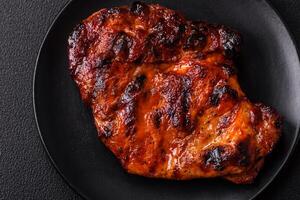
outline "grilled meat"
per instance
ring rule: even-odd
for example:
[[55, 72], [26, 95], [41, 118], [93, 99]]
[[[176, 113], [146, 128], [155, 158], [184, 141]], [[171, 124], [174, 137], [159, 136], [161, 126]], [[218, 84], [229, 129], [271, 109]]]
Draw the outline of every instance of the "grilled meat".
[[270, 153], [279, 138], [281, 130], [281, 118], [272, 108], [259, 103], [255, 104], [250, 102], [241, 89], [238, 82], [234, 60], [240, 50], [241, 40], [239, 33], [227, 27], [198, 21], [188, 21], [180, 13], [156, 4], [147, 4], [136, 2], [129, 7], [125, 6], [101, 10], [93, 14], [76, 27], [69, 39], [69, 69], [72, 77], [78, 86], [83, 101], [91, 107], [99, 138], [113, 153], [120, 161], [124, 169], [130, 173], [150, 177], [183, 180], [197, 178], [222, 177], [238, 184], [251, 183], [262, 167], [266, 155]]

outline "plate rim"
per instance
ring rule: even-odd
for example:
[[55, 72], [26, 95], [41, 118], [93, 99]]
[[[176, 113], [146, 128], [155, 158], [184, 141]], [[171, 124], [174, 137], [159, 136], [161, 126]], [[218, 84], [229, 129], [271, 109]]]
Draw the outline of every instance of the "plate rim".
[[[80, 197], [84, 199], [89, 200], [91, 199], [87, 196], [76, 186], [67, 178], [59, 168], [55, 161], [49, 152], [41, 131], [37, 114], [36, 102], [35, 100], [36, 96], [35, 92], [36, 84], [36, 77], [37, 69], [39, 64], [40, 56], [46, 41], [52, 29], [57, 22], [59, 18], [62, 14], [75, 0], [68, 0], [62, 7], [56, 15], [50, 25], [49, 25], [41, 43], [36, 57], [32, 81], [32, 104], [35, 121], [35, 125], [38, 131], [39, 137], [42, 143], [43, 147], [46, 152], [48, 158], [55, 169], [62, 178], [64, 182], [68, 185], [70, 189], [80, 196]], [[287, 153], [287, 155], [284, 159], [281, 164], [276, 171], [268, 180], [249, 200], [252, 200], [259, 196], [266, 188], [270, 186], [270, 185], [286, 165], [286, 164], [291, 158], [299, 142], [300, 128], [300, 124], [297, 124], [295, 132], [295, 137]], [[280, 22], [286, 30], [296, 51], [298, 66], [300, 69], [299, 49], [295, 42], [295, 38], [286, 23], [281, 16], [279, 12], [273, 5], [269, 0], [262, 0], [261, 3], [264, 3], [278, 18]]]

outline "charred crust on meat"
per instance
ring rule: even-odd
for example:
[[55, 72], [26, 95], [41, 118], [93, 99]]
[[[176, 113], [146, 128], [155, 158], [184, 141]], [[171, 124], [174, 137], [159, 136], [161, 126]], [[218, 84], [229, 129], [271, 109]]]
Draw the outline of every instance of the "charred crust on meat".
[[181, 38], [184, 31], [185, 26], [181, 24], [180, 25], [175, 27], [174, 29], [174, 33], [171, 33], [168, 38], [163, 41], [165, 41], [164, 43], [166, 47], [170, 48], [174, 48], [179, 42]]
[[221, 98], [226, 94], [228, 94], [231, 98], [236, 99], [237, 99], [238, 95], [238, 93], [233, 89], [229, 86], [227, 85], [223, 85], [225, 86], [218, 87], [218, 86], [214, 88], [214, 89], [209, 99], [210, 100], [210, 104], [214, 106], [217, 106], [219, 103]]
[[163, 44], [165, 42], [166, 36], [165, 32], [164, 32], [166, 28], [167, 28], [165, 24], [165, 20], [162, 18], [161, 17], [152, 29], [152, 33], [149, 36], [149, 37], [152, 42], [152, 44], [157, 45]]
[[[190, 117], [189, 109], [191, 101], [190, 96], [191, 85], [191, 81], [189, 78], [176, 75], [172, 74], [171, 74], [166, 77], [166, 81], [168, 82], [167, 87], [167, 88], [162, 91], [167, 102], [166, 109], [166, 113], [169, 117], [172, 125], [173, 127], [178, 128], [187, 132], [191, 132], [193, 128], [193, 125], [191, 120]], [[172, 88], [172, 84], [176, 84], [176, 88]]]
[[141, 54], [136, 60], [135, 59], [133, 63], [137, 65], [138, 65], [142, 64], [144, 60], [146, 55], [145, 54]]
[[198, 69], [199, 78], [204, 79], [207, 75], [207, 69], [205, 67], [198, 65], [197, 65], [194, 67]]
[[189, 32], [186, 40], [183, 47], [184, 50], [195, 49], [196, 47], [200, 47], [204, 45], [206, 40], [206, 36], [204, 32], [201, 28], [197, 27], [197, 25], [193, 24], [191, 26], [191, 30]]
[[161, 58], [161, 53], [160, 52], [156, 47], [152, 46], [151, 48], [151, 52], [156, 60], [160, 60]]
[[135, 123], [136, 119], [136, 114], [135, 114], [137, 103], [135, 101], [131, 101], [125, 105], [123, 117], [124, 117], [124, 124], [126, 128], [125, 129], [125, 134], [127, 137], [134, 134], [136, 131]]
[[71, 75], [78, 87], [83, 101], [91, 107], [99, 138], [116, 156], [129, 173], [152, 177], [174, 179], [189, 179], [207, 177], [222, 177], [236, 183], [249, 183], [261, 168], [265, 157], [271, 152], [280, 135], [282, 124], [278, 113], [269, 107], [262, 104], [254, 104], [249, 101], [239, 86], [235, 68], [235, 55], [240, 51], [241, 39], [237, 32], [224, 26], [186, 20], [180, 13], [156, 4], [147, 4], [136, 2], [129, 7], [125, 6], [110, 9], [104, 8], [82, 21], [69, 37], [69, 66]]
[[116, 56], [118, 56], [124, 59], [127, 59], [129, 54], [129, 50], [132, 44], [132, 39], [124, 32], [119, 32], [116, 36], [114, 40], [114, 44], [113, 45], [112, 50]]
[[100, 131], [100, 135], [106, 137], [104, 138], [108, 138], [112, 136], [112, 127], [111, 123], [105, 126], [103, 126], [103, 129], [101, 133]]
[[219, 29], [220, 39], [222, 46], [223, 47], [225, 56], [232, 58], [236, 56], [240, 49], [240, 47], [242, 40], [240, 34], [228, 28], [223, 27]]
[[103, 25], [105, 22], [107, 18], [107, 13], [108, 15], [107, 10], [105, 10], [106, 12], [102, 14], [103, 13], [100, 14], [98, 19], [99, 23], [99, 25]]
[[183, 119], [182, 125], [184, 129], [185, 130], [189, 132], [192, 131], [193, 127], [193, 125], [191, 121], [191, 116], [190, 118], [189, 110], [191, 102], [190, 96], [191, 82], [190, 80], [186, 78], [187, 79], [183, 79], [183, 88], [181, 96], [182, 96], [181, 103]]
[[108, 57], [104, 58], [103, 59], [101, 58], [96, 61], [95, 68], [100, 69], [102, 69], [108, 67], [110, 64], [111, 66], [112, 60], [112, 58]]
[[148, 15], [149, 11], [149, 6], [145, 3], [140, 1], [136, 1], [132, 3], [130, 8], [130, 12], [135, 15], [138, 16], [143, 16]]
[[85, 25], [83, 23], [79, 23], [78, 26], [77, 24], [73, 31], [69, 36], [69, 45], [72, 45], [72, 47], [74, 43], [75, 44], [78, 40], [80, 36], [82, 31], [85, 29]]
[[160, 126], [162, 118], [162, 114], [163, 114], [161, 110], [156, 109], [152, 114], [152, 118], [154, 126], [158, 129], [159, 127], [160, 129]]
[[121, 97], [120, 104], [122, 104], [117, 106], [121, 107], [124, 106], [124, 111], [123, 115], [124, 119], [124, 123], [126, 127], [125, 134], [127, 136], [134, 134], [136, 131], [135, 123], [136, 119], [136, 110], [138, 102], [137, 101], [137, 96], [140, 94], [144, 84], [146, 80], [146, 75], [142, 74], [136, 77], [133, 81], [128, 84], [122, 96]]
[[218, 146], [206, 151], [204, 155], [204, 161], [205, 165], [211, 167], [216, 170], [218, 171], [222, 171], [225, 168], [224, 161], [228, 160], [227, 159], [225, 148], [222, 146]]
[[249, 138], [247, 139], [246, 139], [242, 141], [241, 141], [237, 144], [238, 158], [237, 163], [238, 161], [238, 165], [243, 166], [248, 166], [250, 162], [249, 148], [249, 142], [250, 142]]
[[[161, 45], [168, 48], [174, 48], [179, 42], [183, 33], [185, 28], [183, 24], [175, 24], [176, 20], [174, 20], [175, 22], [174, 21], [171, 28], [170, 26], [166, 20], [162, 18], [161, 17], [152, 29], [152, 33], [149, 35], [149, 39], [151, 40], [152, 45], [157, 46], [157, 45], [160, 46]], [[172, 18], [176, 18], [178, 14], [174, 14]]]
[[130, 82], [126, 88], [124, 93], [121, 98], [121, 102], [123, 103], [127, 103], [134, 99], [138, 92], [139, 93], [141, 91], [144, 84], [146, 80], [146, 77], [143, 73], [142, 75], [138, 75], [132, 82]]
[[230, 65], [226, 64], [222, 64], [221, 66], [224, 72], [229, 76], [235, 75], [236, 73], [236, 68]]
[[86, 36], [86, 31], [85, 26], [82, 22], [75, 27], [73, 31], [69, 36], [68, 40], [69, 58], [69, 69], [71, 73], [71, 75], [75, 75], [75, 72], [78, 65], [82, 64], [82, 61], [86, 53], [87, 47], [86, 43], [88, 43]]
[[231, 119], [231, 115], [223, 115], [225, 116], [221, 116], [219, 120], [219, 122], [217, 128], [220, 129], [226, 128], [230, 123]]
[[184, 49], [188, 49], [198, 47], [201, 43], [201, 42], [205, 40], [205, 38], [206, 38], [204, 34], [199, 33], [194, 30], [190, 33], [192, 34], [188, 37], [184, 46]]

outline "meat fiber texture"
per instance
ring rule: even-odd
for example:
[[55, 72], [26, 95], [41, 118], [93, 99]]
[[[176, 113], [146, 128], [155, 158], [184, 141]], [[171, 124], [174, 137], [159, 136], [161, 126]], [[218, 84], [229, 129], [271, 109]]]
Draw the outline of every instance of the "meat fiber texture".
[[91, 108], [99, 138], [113, 153], [127, 172], [148, 177], [182, 180], [200, 178], [221, 177], [238, 184], [252, 183], [262, 167], [266, 156], [271, 152], [281, 133], [281, 119], [275, 110], [260, 103], [251, 103], [239, 85], [234, 61], [240, 50], [241, 38], [239, 33], [229, 27], [198, 21], [190, 21], [176, 11], [154, 4], [136, 2], [131, 5], [100, 10], [81, 22], [69, 37], [69, 71], [79, 89], [83, 101]]

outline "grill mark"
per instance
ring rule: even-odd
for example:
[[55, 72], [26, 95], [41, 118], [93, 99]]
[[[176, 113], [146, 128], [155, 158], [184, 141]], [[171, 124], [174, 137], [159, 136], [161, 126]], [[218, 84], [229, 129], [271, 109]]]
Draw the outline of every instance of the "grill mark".
[[236, 99], [237, 99], [238, 95], [237, 91], [233, 89], [229, 86], [227, 85], [226, 85], [219, 87], [215, 87], [213, 91], [213, 92], [209, 98], [210, 104], [214, 106], [217, 106], [219, 103], [222, 97], [226, 94], [228, 94], [231, 98]]
[[217, 130], [224, 129], [230, 126], [230, 124], [232, 124], [236, 116], [236, 114], [239, 109], [239, 104], [237, 104], [231, 111], [231, 112], [220, 117], [219, 120], [217, 127]]
[[109, 76], [108, 73], [101, 72], [100, 70], [96, 70], [95, 84], [94, 87], [93, 94], [93, 98], [94, 100], [97, 96], [99, 91], [100, 92], [105, 91], [106, 87], [107, 87], [106, 84], [106, 80], [108, 77]]
[[93, 68], [95, 76], [95, 82], [92, 95], [92, 99], [96, 98], [99, 92], [101, 92], [105, 91], [107, 87], [107, 83], [106, 82], [109, 77], [109, 71], [108, 71], [111, 65], [111, 61], [110, 57], [106, 57], [108, 58], [100, 58], [94, 63]]
[[121, 98], [121, 103], [124, 104], [128, 103], [134, 99], [139, 93], [142, 89], [143, 86], [146, 79], [146, 76], [144, 75], [140, 75], [136, 77], [134, 81], [130, 82], [126, 88], [124, 93]]
[[248, 137], [247, 139], [239, 142], [237, 146], [238, 153], [238, 157], [237, 159], [238, 165], [243, 166], [248, 166], [250, 163], [250, 157], [248, 147], [249, 149], [250, 140]]
[[119, 108], [123, 105], [124, 111], [123, 116], [125, 127], [125, 135], [128, 136], [134, 134], [136, 131], [135, 123], [136, 121], [136, 108], [138, 107], [137, 96], [140, 94], [146, 80], [146, 76], [142, 74], [142, 75], [137, 76], [133, 81], [129, 83], [120, 99], [120, 103]]
[[227, 159], [225, 148], [221, 146], [219, 146], [205, 152], [204, 157], [204, 161], [206, 166], [210, 166], [214, 169], [218, 171], [220, 171], [224, 170], [225, 166], [224, 163]]
[[189, 109], [190, 105], [190, 98], [191, 82], [190, 78], [173, 75], [172, 75], [168, 78], [172, 80], [168, 80], [170, 81], [175, 81], [171, 79], [177, 79], [176, 82], [180, 85], [175, 86], [180, 88], [172, 88], [171, 89], [172, 85], [167, 85], [167, 87], [165, 91], [163, 91], [166, 101], [167, 101], [166, 112], [170, 119], [173, 127], [178, 128], [185, 131], [190, 132], [193, 128], [190, 117]]
[[132, 40], [127, 34], [123, 32], [119, 32], [114, 39], [113, 43], [114, 43], [111, 50], [114, 52], [115, 56], [125, 60], [126, 59], [128, 58], [129, 54], [129, 49], [131, 48], [132, 44]]
[[157, 109], [157, 110], [154, 111], [152, 115], [152, 118], [154, 126], [158, 129], [160, 128], [161, 121], [162, 115], [163, 114], [162, 111]]
[[[120, 104], [119, 101], [114, 105], [118, 105], [116, 107], [116, 111], [120, 109], [119, 106], [122, 106], [123, 112], [127, 117], [124, 118], [126, 121], [123, 123], [127, 126], [133, 126], [135, 122], [135, 112], [136, 108], [139, 101], [142, 101], [144, 97], [139, 96], [139, 95], [143, 95], [147, 93], [140, 93], [141, 89], [138, 88], [143, 87], [143, 82], [142, 84], [134, 83], [133, 83], [129, 89], [123, 92], [124, 96], [123, 103], [120, 97]], [[186, 113], [187, 114], [182, 114], [184, 116], [188, 116], [189, 108], [190, 108], [189, 97], [189, 92], [184, 90], [185, 89], [180, 89], [178, 94], [176, 91], [176, 95], [181, 94], [182, 95], [176, 96], [177, 100], [176, 99], [175, 103], [179, 102], [178, 105], [181, 105], [181, 109], [175, 110], [176, 112], [182, 109], [182, 113]], [[125, 53], [127, 56], [128, 52], [125, 47], [128, 46], [127, 43], [126, 39], [121, 39], [121, 41], [119, 42], [115, 42], [116, 46], [112, 47], [113, 52], [117, 52], [117, 55], [122, 52], [126, 52]], [[158, 128], [161, 126], [161, 117], [157, 116], [156, 115], [156, 120], [154, 116], [153, 122], [155, 126], [155, 121], [158, 123], [156, 124]], [[227, 65], [229, 66], [221, 66], [225, 72], [225, 73], [229, 74], [233, 73], [229, 70], [232, 69], [231, 66]], [[219, 95], [217, 95], [217, 103], [215, 104], [219, 104], [220, 101], [224, 93], [225, 94], [230, 94], [230, 91], [229, 93], [225, 92], [219, 92]], [[100, 65], [96, 68], [102, 69], [108, 67], [111, 62], [111, 59], [107, 65], [105, 60], [103, 64], [98, 64]], [[238, 151], [243, 152], [245, 148], [245, 146], [242, 142], [236, 146], [238, 150]], [[229, 117], [227, 119], [223, 119], [221, 120], [225, 120], [221, 122], [221, 127], [227, 126], [230, 120], [228, 119]], [[106, 132], [102, 134], [109, 136], [108, 137], [112, 134], [108, 128], [104, 126], [104, 132]], [[273, 121], [271, 122], [277, 129], [281, 126], [278, 121]], [[149, 169], [154, 173], [155, 173], [157, 162], [153, 163], [153, 169]], [[159, 51], [165, 52], [159, 47], [155, 46], [158, 50], [152, 50], [157, 52], [156, 53], [160, 55]], [[180, 127], [190, 123], [189, 118], [187, 118], [186, 122], [182, 122], [183, 125], [178, 126]], [[138, 63], [142, 63], [144, 58], [141, 55], [140, 59], [135, 60]], [[132, 131], [128, 131], [127, 135], [131, 134], [135, 131], [134, 127], [133, 129], [129, 129]], [[166, 42], [165, 45], [168, 46], [168, 45], [172, 46], [172, 42]], [[199, 74], [200, 78], [204, 78], [206, 76], [205, 75], [202, 77], [202, 74]], [[222, 153], [226, 154], [226, 152], [219, 151], [219, 154], [223, 154]], [[162, 155], [165, 154], [163, 149], [162, 148], [161, 153]], [[239, 158], [239, 159], [243, 160], [238, 162], [244, 163], [243, 158]], [[202, 60], [204, 55], [199, 55], [199, 59], [200, 57]], [[120, 149], [120, 153], [122, 153], [124, 149]], [[165, 55], [160, 56], [164, 59], [165, 59]], [[218, 156], [214, 156], [217, 157], [223, 157], [220, 155]], [[181, 84], [177, 84], [179, 88]], [[163, 114], [164, 114], [165, 110], [162, 110]], [[212, 77], [208, 77], [209, 80]], [[174, 103], [173, 105], [171, 104], [170, 106], [174, 106]], [[125, 160], [128, 160], [127, 156]], [[196, 124], [198, 123], [194, 122], [192, 122]], [[239, 154], [235, 154], [234, 156], [235, 156]], [[179, 114], [180, 117], [182, 115], [180, 114]], [[137, 103], [137, 99], [138, 97], [138, 101]], [[113, 43], [110, 44], [113, 45]], [[220, 50], [219, 48], [218, 51]]]
[[185, 79], [184, 82], [184, 88], [182, 92], [182, 103], [183, 126], [185, 130], [190, 131], [193, 129], [191, 122], [191, 118], [189, 112], [188, 114], [191, 102], [190, 98], [191, 82], [189, 79]]

